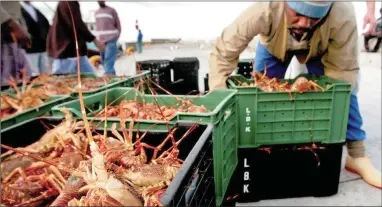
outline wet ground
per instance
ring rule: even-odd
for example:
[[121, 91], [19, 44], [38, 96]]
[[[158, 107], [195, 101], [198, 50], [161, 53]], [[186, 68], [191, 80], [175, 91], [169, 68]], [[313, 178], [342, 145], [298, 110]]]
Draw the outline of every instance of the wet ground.
[[[367, 155], [371, 157], [373, 163], [377, 169], [381, 169], [381, 52], [377, 53], [360, 53], [360, 59], [361, 77], [360, 81], [359, 100], [360, 109], [363, 117], [364, 125], [364, 129], [367, 134], [366, 147], [367, 151]], [[343, 160], [340, 178], [339, 192], [333, 196], [321, 198], [316, 198], [312, 197], [270, 200], [262, 201], [255, 203], [237, 204], [246, 206], [251, 205], [265, 206], [276, 205], [289, 205], [336, 206], [340, 205], [347, 206], [382, 206], [381, 197], [381, 190], [372, 187], [361, 180], [359, 176], [344, 170], [344, 160]], [[162, 59], [167, 59], [171, 60], [176, 57], [196, 57], [200, 60], [199, 81], [199, 89], [204, 92], [204, 83], [203, 79], [208, 70], [208, 57], [211, 50], [210, 46], [195, 44], [188, 45], [178, 45], [178, 49], [174, 49], [176, 45], [158, 45], [145, 47], [142, 54], [135, 54], [135, 60]], [[116, 70], [118, 74], [133, 74], [135, 70], [134, 67], [134, 58], [131, 56], [124, 56], [117, 61], [116, 66]], [[254, 54], [247, 50], [243, 52], [240, 58], [251, 58]], [[346, 149], [343, 154], [346, 155]]]

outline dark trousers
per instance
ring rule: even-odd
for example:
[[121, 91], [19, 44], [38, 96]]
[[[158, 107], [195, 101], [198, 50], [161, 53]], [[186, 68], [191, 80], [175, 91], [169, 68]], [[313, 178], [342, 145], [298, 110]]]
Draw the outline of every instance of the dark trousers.
[[369, 43], [369, 40], [376, 38], [377, 38], [377, 42], [372, 51], [373, 52], [377, 52], [382, 41], [382, 37], [380, 37], [373, 35], [367, 35], [369, 36], [365, 36], [364, 39], [364, 45], [367, 52], [369, 52], [370, 51], [368, 41]]

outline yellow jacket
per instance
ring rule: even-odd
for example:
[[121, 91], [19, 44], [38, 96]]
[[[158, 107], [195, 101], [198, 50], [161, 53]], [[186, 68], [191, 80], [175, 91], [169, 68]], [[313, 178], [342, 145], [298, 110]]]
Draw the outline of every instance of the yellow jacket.
[[[237, 66], [240, 55], [256, 35], [260, 35], [260, 42], [269, 52], [280, 60], [284, 60], [286, 51], [286, 44], [288, 32], [284, 9], [285, 2], [256, 2], [239, 16], [234, 22], [224, 29], [221, 35], [215, 43], [215, 47], [210, 55], [209, 63], [210, 68], [209, 77], [209, 86], [210, 90], [218, 88], [226, 88], [226, 79], [233, 71]], [[334, 78], [343, 80], [351, 83], [355, 86], [357, 74], [359, 70], [358, 57], [358, 42], [355, 12], [351, 2], [334, 2], [327, 19], [313, 34], [310, 44], [310, 51], [304, 63], [312, 57], [322, 56], [321, 60], [324, 66], [325, 75]]]

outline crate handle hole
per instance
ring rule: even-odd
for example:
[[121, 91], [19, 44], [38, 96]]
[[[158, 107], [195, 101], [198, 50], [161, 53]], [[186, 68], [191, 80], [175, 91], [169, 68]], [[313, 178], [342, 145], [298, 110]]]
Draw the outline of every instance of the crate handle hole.
[[266, 117], [265, 113], [264, 116], [265, 117]]
[[282, 127], [285, 127], [283, 126], [285, 125], [281, 124]]
[[305, 112], [302, 112], [302, 114], [305, 114]]
[[282, 112], [282, 115], [284, 115], [284, 112]]

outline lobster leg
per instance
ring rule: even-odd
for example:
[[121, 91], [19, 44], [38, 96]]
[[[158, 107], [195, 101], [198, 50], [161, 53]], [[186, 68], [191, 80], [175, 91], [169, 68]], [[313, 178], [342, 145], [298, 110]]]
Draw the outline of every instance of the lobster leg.
[[160, 145], [155, 148], [154, 153], [152, 158], [154, 161], [157, 157], [157, 154], [160, 149], [161, 151], [161, 149], [168, 140], [170, 138], [174, 139], [173, 138], [173, 136], [175, 132], [177, 129], [178, 128], [174, 128], [168, 135], [165, 139]]
[[19, 173], [23, 179], [27, 182], [29, 183], [27, 184], [31, 184], [28, 180], [25, 172], [21, 167], [17, 167], [19, 168], [14, 169], [8, 176], [3, 179], [2, 183], [7, 183], [15, 174]]
[[325, 89], [324, 88], [320, 86], [316, 83], [310, 80], [309, 83], [314, 89], [316, 91], [318, 91], [319, 88], [322, 92], [325, 92]]
[[116, 123], [113, 123], [111, 129], [112, 132], [114, 136], [115, 136], [123, 143], [124, 143], [124, 139], [122, 135], [116, 130]]
[[49, 168], [52, 172], [60, 181], [60, 182], [65, 183], [66, 181], [66, 180], [55, 166], [49, 166]]

